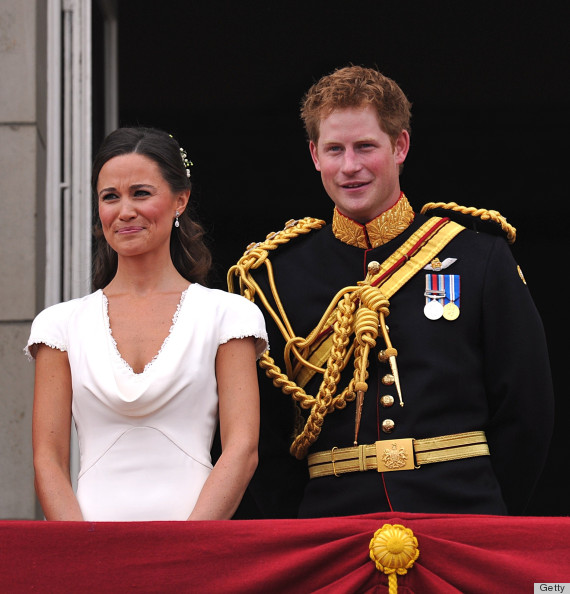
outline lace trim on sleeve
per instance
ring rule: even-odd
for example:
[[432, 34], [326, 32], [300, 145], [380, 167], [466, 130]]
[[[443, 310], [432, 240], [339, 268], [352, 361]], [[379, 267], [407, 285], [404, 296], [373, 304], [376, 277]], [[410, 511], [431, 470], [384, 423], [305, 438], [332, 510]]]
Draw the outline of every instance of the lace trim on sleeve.
[[242, 333], [235, 332], [230, 335], [221, 337], [219, 343], [220, 345], [228, 343], [231, 339], [242, 339], [251, 337], [255, 338], [256, 358], [259, 359], [264, 352], [269, 350], [269, 346], [267, 334], [261, 331], [246, 331]]
[[30, 362], [34, 361], [36, 357], [38, 348], [40, 344], [44, 344], [49, 347], [58, 350], [62, 352], [67, 352], [67, 346], [60, 343], [52, 342], [47, 340], [37, 339], [32, 339], [28, 345], [24, 347], [23, 351], [27, 358]]

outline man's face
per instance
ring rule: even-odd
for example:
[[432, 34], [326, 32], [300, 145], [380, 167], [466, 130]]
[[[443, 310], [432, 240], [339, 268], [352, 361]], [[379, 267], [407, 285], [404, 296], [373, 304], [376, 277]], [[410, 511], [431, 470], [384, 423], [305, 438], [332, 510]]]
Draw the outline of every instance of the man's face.
[[320, 122], [320, 135], [317, 143], [311, 142], [309, 146], [312, 158], [316, 168], [320, 172], [324, 188], [340, 212], [358, 222], [365, 224], [395, 204], [400, 195], [399, 174], [400, 164], [404, 162], [409, 148], [409, 136], [406, 130], [401, 132], [393, 148], [389, 137], [380, 127], [376, 111], [371, 105], [359, 108], [345, 108], [335, 110]]

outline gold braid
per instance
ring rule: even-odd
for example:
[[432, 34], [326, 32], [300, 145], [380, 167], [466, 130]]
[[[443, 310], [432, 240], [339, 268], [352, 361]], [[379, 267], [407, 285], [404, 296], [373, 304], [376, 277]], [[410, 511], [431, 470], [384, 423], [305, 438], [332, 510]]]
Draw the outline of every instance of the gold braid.
[[[306, 338], [296, 336], [281, 304], [275, 284], [272, 266], [268, 258], [268, 252], [297, 236], [323, 226], [325, 222], [317, 219], [306, 218], [298, 221], [289, 221], [283, 231], [269, 234], [264, 242], [250, 245], [240, 260], [228, 271], [228, 287], [230, 292], [234, 292], [233, 277], [238, 277], [241, 294], [253, 302], [256, 294], [277, 325], [285, 340], [285, 363], [287, 373], [283, 373], [269, 354], [261, 355], [260, 366], [278, 389], [292, 398], [299, 407], [310, 411], [306, 422], [298, 412], [295, 435], [290, 451], [298, 459], [304, 458], [309, 448], [318, 438], [326, 415], [336, 409], [342, 409], [359, 394], [363, 396], [367, 389], [369, 352], [374, 348], [380, 327], [391, 356], [395, 356], [398, 352], [391, 347], [384, 319], [389, 313], [389, 303], [379, 289], [370, 285], [371, 274], [357, 286], [346, 287], [337, 293], [316, 327]], [[325, 328], [330, 328], [332, 323], [332, 346], [325, 369], [316, 367], [307, 361], [309, 347], [315, 343]], [[312, 396], [292, 380], [302, 365], [324, 375], [316, 396]], [[269, 303], [261, 288], [251, 276], [250, 271], [259, 268], [262, 264], [266, 265], [270, 287], [278, 313]], [[348, 385], [340, 394], [335, 394], [343, 371], [354, 352], [354, 373]], [[355, 339], [350, 346], [350, 337], [354, 332]], [[290, 358], [297, 360], [295, 368]]]
[[484, 221], [490, 220], [500, 225], [501, 229], [506, 233], [508, 244], [513, 244], [516, 239], [516, 228], [509, 224], [504, 216], [495, 210], [480, 209], [473, 207], [467, 207], [461, 206], [454, 202], [445, 203], [441, 202], [429, 202], [422, 207], [420, 212], [425, 215], [429, 210], [438, 209], [446, 209], [479, 218]]

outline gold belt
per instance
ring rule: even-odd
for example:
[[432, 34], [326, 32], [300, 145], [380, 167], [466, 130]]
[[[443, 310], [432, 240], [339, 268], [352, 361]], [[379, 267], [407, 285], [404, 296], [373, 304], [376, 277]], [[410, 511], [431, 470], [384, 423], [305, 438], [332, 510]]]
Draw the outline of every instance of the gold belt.
[[376, 441], [374, 444], [340, 448], [309, 454], [308, 461], [310, 478], [314, 478], [331, 475], [339, 476], [341, 474], [358, 471], [376, 470], [382, 472], [413, 469], [425, 464], [454, 460], [479, 456], [490, 455], [484, 431], [469, 432], [422, 439], [411, 438]]

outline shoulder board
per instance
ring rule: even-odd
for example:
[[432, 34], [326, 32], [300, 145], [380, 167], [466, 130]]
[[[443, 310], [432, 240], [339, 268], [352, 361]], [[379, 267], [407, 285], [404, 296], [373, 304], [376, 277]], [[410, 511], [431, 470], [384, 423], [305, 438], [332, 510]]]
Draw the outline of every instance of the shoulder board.
[[516, 228], [507, 222], [506, 218], [501, 215], [498, 211], [461, 206], [453, 202], [448, 203], [438, 202], [431, 202], [424, 205], [421, 209], [420, 213], [425, 214], [429, 211], [440, 211], [442, 216], [446, 216], [468, 228], [486, 232], [496, 235], [504, 235], [509, 244], [513, 244], [516, 239]]

